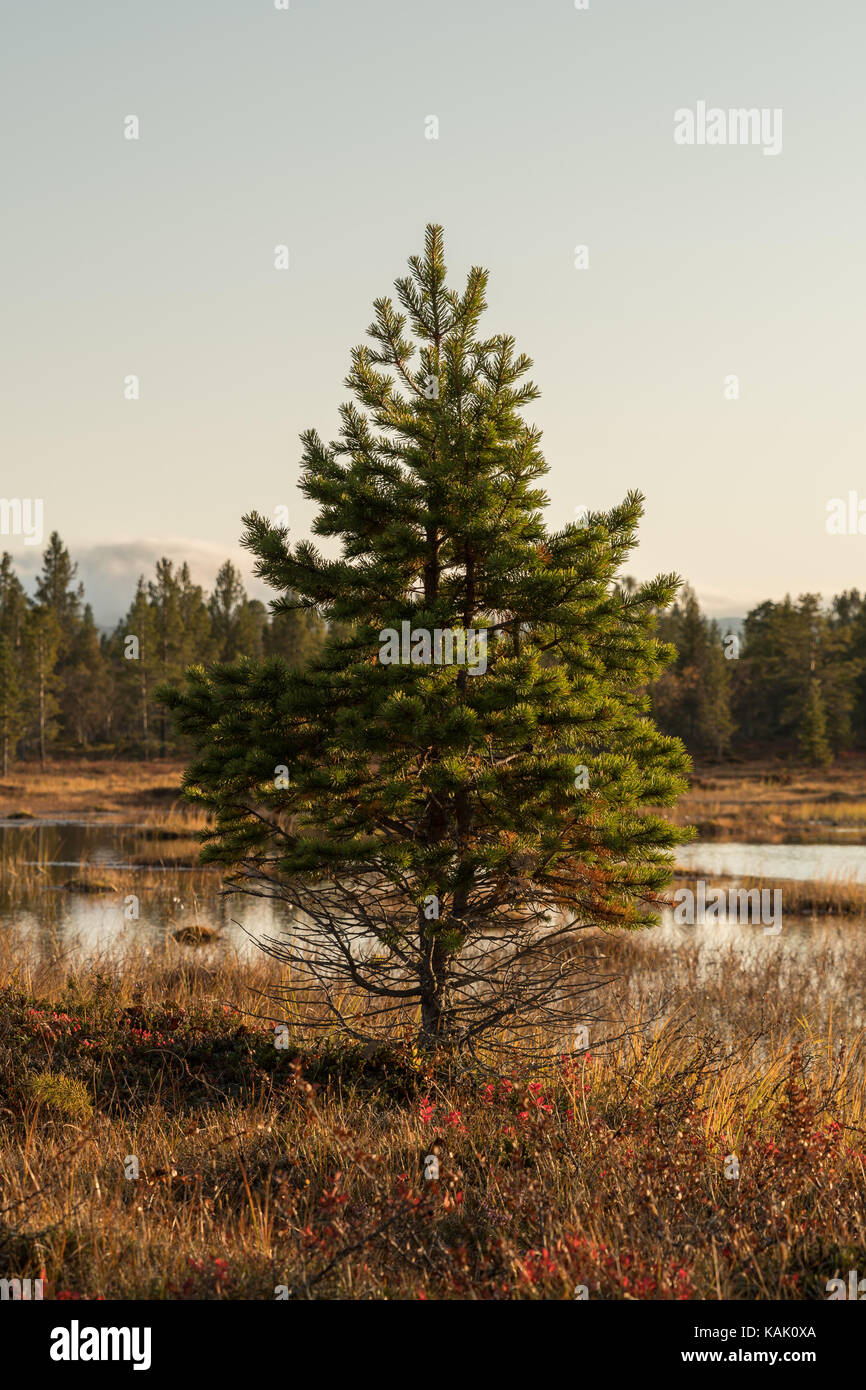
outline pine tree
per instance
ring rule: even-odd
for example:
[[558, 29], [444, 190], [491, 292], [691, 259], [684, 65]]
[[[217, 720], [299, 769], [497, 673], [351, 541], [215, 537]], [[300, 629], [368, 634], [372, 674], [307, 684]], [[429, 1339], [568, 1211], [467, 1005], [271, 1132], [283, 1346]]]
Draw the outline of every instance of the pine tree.
[[718, 758], [729, 749], [734, 726], [730, 703], [730, 664], [725, 658], [721, 634], [716, 624], [709, 622], [701, 612], [697, 597], [689, 586], [684, 586], [680, 596], [670, 612], [658, 617], [659, 636], [675, 645], [677, 655], [675, 663], [664, 673], [652, 691], [652, 709], [661, 728], [682, 738], [691, 752]]
[[706, 625], [707, 640], [701, 670], [701, 696], [699, 705], [698, 734], [700, 751], [719, 759], [729, 750], [735, 725], [731, 710], [730, 689], [730, 664], [724, 653], [722, 633], [715, 621]]
[[43, 554], [43, 567], [36, 583], [36, 605], [54, 613], [60, 633], [60, 657], [64, 658], [73, 640], [80, 621], [84, 590], [80, 583], [73, 588], [78, 566], [72, 562], [59, 534], [55, 531], [51, 534], [48, 546]]
[[262, 655], [262, 632], [266, 619], [265, 607], [258, 601], [249, 602], [240, 574], [231, 561], [227, 560], [221, 567], [216, 577], [214, 589], [208, 599], [207, 606], [211, 626], [210, 641], [215, 661], [230, 662], [241, 656], [258, 657]]
[[827, 726], [823, 700], [819, 681], [812, 678], [809, 684], [805, 702], [798, 730], [798, 742], [802, 758], [814, 766], [827, 767], [833, 760], [832, 751], [827, 736]]
[[[69, 741], [75, 739], [75, 720], [70, 707], [73, 699], [72, 689], [81, 683], [74, 670], [76, 659], [75, 653], [82, 622], [83, 584], [75, 584], [77, 568], [57, 531], [51, 534], [48, 546], [43, 554], [42, 570], [36, 581], [35, 608], [51, 619], [51, 623], [43, 626], [43, 636], [47, 635], [53, 623], [58, 633], [53, 677], [41, 686], [39, 723], [40, 727], [40, 757], [44, 761], [45, 732], [48, 727], [53, 738], [61, 730]], [[55, 713], [60, 715], [59, 728], [55, 728]], [[51, 710], [46, 723], [46, 710]]]
[[157, 663], [157, 647], [154, 626], [154, 613], [148, 597], [147, 585], [142, 575], [138, 580], [135, 596], [125, 617], [119, 624], [110, 641], [110, 658], [115, 677], [120, 706], [116, 732], [133, 739], [133, 747], [140, 749], [140, 755], [146, 759], [151, 753], [151, 721], [150, 708], [153, 689], [159, 678]]
[[809, 687], [818, 679], [828, 741], [834, 750], [850, 746], [856, 736], [855, 715], [864, 662], [856, 641], [856, 590], [853, 595], [840, 595], [838, 614], [825, 609], [819, 594], [802, 594], [795, 604], [789, 596], [779, 603], [764, 602], [748, 614], [744, 626], [744, 646], [739, 666], [735, 708], [737, 719], [747, 736], [765, 741], [793, 743], [797, 740], [804, 711], [812, 698]]
[[27, 731], [27, 683], [24, 667], [24, 636], [30, 607], [24, 590], [14, 571], [11, 555], [5, 551], [0, 559], [0, 753], [3, 776], [7, 773], [10, 757], [14, 758], [18, 742]]
[[15, 574], [11, 555], [5, 551], [0, 559], [0, 630], [9, 640], [16, 651], [20, 650], [28, 611], [30, 606], [23, 587]]
[[[354, 350], [339, 440], [326, 445], [312, 429], [303, 435], [302, 492], [319, 505], [314, 533], [342, 539], [342, 554], [332, 560], [251, 512], [243, 541], [257, 558], [256, 573], [277, 589], [276, 612], [312, 608], [344, 631], [306, 671], [290, 671], [282, 661], [193, 670], [185, 691], [160, 691], [198, 752], [186, 776], [187, 792], [213, 809], [217, 819], [204, 858], [229, 865], [238, 890], [278, 897], [295, 911], [291, 937], [267, 948], [292, 967], [292, 1002], [326, 998], [325, 1028], [339, 1022], [356, 1036], [372, 1036], [416, 1010], [424, 1045], [443, 1039], [472, 1046], [482, 1034], [515, 1042], [531, 1029], [560, 1031], [581, 1016], [591, 987], [574, 947], [576, 931], [587, 925], [635, 927], [653, 921], [656, 896], [670, 875], [670, 849], [686, 836], [649, 808], [671, 804], [684, 788], [688, 762], [680, 741], [661, 736], [648, 717], [645, 689], [672, 653], [653, 637], [653, 610], [671, 603], [678, 580], [666, 575], [625, 594], [616, 579], [633, 546], [643, 498], [631, 492], [621, 505], [554, 534], [544, 524], [540, 433], [519, 414], [538, 394], [510, 335], [480, 336], [487, 273], [473, 267], [462, 293], [447, 288], [441, 228], [430, 226], [424, 254], [396, 284], [401, 313], [387, 297], [376, 301], [371, 344]], [[411, 664], [384, 660], [404, 620], [415, 634]], [[430, 662], [436, 630], [453, 642], [452, 661]], [[473, 631], [475, 672], [457, 657]]]
[[103, 654], [91, 607], [87, 604], [61, 671], [62, 685], [59, 700], [64, 726], [68, 734], [81, 747], [86, 748], [107, 721], [110, 712], [106, 695], [106, 672]]
[[178, 677], [193, 662], [209, 661], [213, 659], [210, 621], [203, 588], [193, 582], [188, 563], [184, 562], [177, 572], [178, 596], [178, 609], [181, 627], [181, 637], [176, 659]]
[[26, 684], [21, 667], [20, 655], [16, 650], [10, 637], [0, 630], [0, 757], [3, 777], [7, 776], [10, 758], [15, 757], [18, 742], [27, 727], [26, 706]]
[[[148, 584], [153, 650], [152, 655], [162, 681], [177, 681], [191, 662], [210, 659], [209, 642], [210, 626], [202, 588], [193, 584], [188, 565], [184, 562], [176, 573], [172, 561], [164, 557], [157, 562], [155, 578]], [[168, 725], [164, 706], [159, 711], [160, 757], [167, 754]]]
[[237, 654], [255, 659], [259, 662], [265, 653], [265, 635], [269, 626], [269, 615], [265, 604], [259, 599], [247, 599], [241, 612], [237, 637]]
[[29, 689], [29, 703], [37, 734], [40, 762], [44, 768], [47, 745], [56, 735], [56, 719], [59, 707], [57, 696], [59, 681], [56, 669], [62, 636], [61, 630], [54, 608], [38, 606], [29, 613], [24, 634], [24, 647]]
[[850, 594], [841, 596], [845, 614], [848, 639], [848, 650], [854, 668], [852, 684], [854, 698], [853, 711], [853, 720], [858, 741], [862, 746], [866, 739], [866, 595], [861, 597], [859, 591], [855, 590]]
[[263, 648], [265, 656], [279, 656], [290, 667], [303, 668], [315, 661], [320, 655], [326, 639], [327, 631], [326, 625], [316, 612], [310, 609], [294, 609], [273, 614], [270, 622], [263, 632]]

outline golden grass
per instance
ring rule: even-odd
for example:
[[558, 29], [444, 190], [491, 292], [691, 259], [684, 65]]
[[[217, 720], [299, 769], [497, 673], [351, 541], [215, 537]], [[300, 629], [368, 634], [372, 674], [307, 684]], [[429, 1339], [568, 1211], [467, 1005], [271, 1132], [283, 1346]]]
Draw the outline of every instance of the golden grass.
[[[819, 843], [825, 841], [866, 844], [866, 756], [848, 755], [826, 771], [775, 762], [696, 765], [691, 787], [674, 812], [666, 812], [677, 824], [696, 824], [700, 838], [767, 842]], [[189, 836], [207, 825], [205, 812], [182, 799], [181, 782], [184, 766], [181, 760], [126, 761], [81, 759], [47, 764], [43, 771], [37, 763], [17, 764], [0, 785], [0, 819], [20, 813], [30, 816], [134, 820], [147, 827], [153, 839]], [[190, 850], [191, 842], [183, 845], [184, 855]]]
[[[833, 916], [841, 916], [866, 921], [866, 883], [858, 882], [852, 875], [823, 880], [768, 879], [764, 877], [744, 875], [735, 876], [725, 875], [712, 876], [701, 874], [708, 890], [719, 887], [726, 891], [730, 889], [780, 891], [783, 915], [791, 917], [813, 918]], [[687, 888], [694, 890], [695, 876], [687, 877], [680, 869], [676, 874], [666, 895], [669, 899], [677, 888]]]
[[866, 757], [850, 755], [826, 772], [795, 765], [729, 763], [711, 767], [696, 765], [691, 786], [670, 816], [676, 823], [696, 825], [699, 838], [768, 843], [866, 843]]
[[17, 763], [0, 783], [0, 819], [23, 812], [40, 817], [109, 817], [122, 820], [140, 818], [155, 826], [175, 826], [188, 832], [205, 824], [202, 812], [184, 801], [180, 792], [184, 763], [177, 759], [161, 759], [148, 761], [80, 760], [47, 762], [43, 770], [38, 763]]
[[[863, 995], [863, 959], [851, 952], [841, 967], [828, 942], [800, 962], [771, 945], [751, 967], [732, 949], [720, 951], [709, 974], [691, 943], [672, 955], [650, 932], [589, 940], [580, 949], [607, 956], [617, 978], [606, 996], [608, 1024], [591, 1039], [590, 1057], [503, 1077], [420, 1056], [409, 1044], [361, 1050], [332, 1039], [279, 1052], [268, 1023], [236, 1015], [235, 1007], [262, 1011], [258, 992], [286, 978], [266, 957], [245, 965], [228, 955], [209, 969], [174, 945], [120, 965], [109, 960], [70, 972], [64, 960], [17, 958], [7, 945], [0, 963], [0, 1081], [6, 1098], [0, 1124], [0, 1206], [3, 1210], [2, 1274], [47, 1277], [49, 1290], [91, 1297], [272, 1298], [283, 1288], [294, 1298], [571, 1298], [582, 1283], [592, 1298], [821, 1298], [826, 1280], [862, 1262], [866, 1244], [863, 1197], [866, 1120], [863, 1037], [853, 1006]], [[440, 1159], [440, 1181], [424, 1182], [424, 1158], [432, 1150]], [[815, 1008], [815, 977], [830, 985]], [[732, 1155], [741, 1166], [738, 1180], [725, 1176]]]
[[[866, 951], [851, 920], [742, 942], [720, 930], [716, 945], [649, 932], [587, 935], [576, 947], [613, 978], [593, 1002], [606, 1023], [593, 1025], [589, 1056], [558, 1060], [572, 1040], [550, 1040], [547, 1065], [495, 1071], [419, 1053], [411, 1044], [412, 1020], [380, 1048], [358, 1048], [333, 1034], [311, 1044], [295, 1028], [289, 1051], [276, 1049], [269, 992], [292, 981], [264, 955], [244, 962], [223, 939], [193, 947], [174, 940], [169, 916], [164, 937], [78, 963], [71, 945], [51, 931], [64, 895], [44, 894], [39, 950], [12, 929], [0, 938], [0, 1277], [46, 1277], [50, 1296], [167, 1298], [355, 1298], [569, 1298], [584, 1284], [591, 1298], [804, 1299], [826, 1297], [825, 1280], [866, 1265]], [[99, 764], [16, 770], [2, 790], [0, 809], [144, 821], [146, 830], [117, 831], [131, 862], [155, 867], [191, 861], [202, 817], [179, 801], [179, 764]], [[701, 824], [707, 836], [761, 841], [811, 837], [813, 820], [864, 830], [866, 769], [852, 762], [826, 776], [786, 771], [700, 770], [676, 818]], [[40, 828], [37, 850], [9, 842], [2, 860], [4, 900], [22, 905], [49, 877], [50, 827]], [[866, 915], [860, 885], [784, 883], [784, 915]], [[173, 873], [149, 875], [155, 893], [182, 896], [197, 916], [214, 891], [213, 872]], [[128, 892], [128, 875], [84, 864], [67, 877], [97, 875]], [[423, 1163], [432, 1150], [440, 1161], [440, 1180], [426, 1182]], [[741, 1177], [725, 1176], [734, 1156]]]

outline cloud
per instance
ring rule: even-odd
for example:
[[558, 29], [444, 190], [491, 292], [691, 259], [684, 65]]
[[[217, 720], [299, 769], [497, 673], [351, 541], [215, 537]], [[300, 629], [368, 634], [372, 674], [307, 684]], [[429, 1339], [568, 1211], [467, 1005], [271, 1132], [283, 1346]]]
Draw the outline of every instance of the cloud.
[[[86, 546], [69, 546], [72, 558], [78, 565], [77, 579], [84, 584], [86, 601], [91, 603], [98, 626], [113, 628], [127, 610], [132, 600], [139, 576], [152, 577], [156, 561], [165, 556], [180, 564], [187, 561], [194, 581], [207, 589], [212, 587], [218, 568], [230, 558], [243, 576], [249, 597], [257, 597], [266, 601], [274, 596], [273, 592], [253, 575], [251, 556], [239, 547], [227, 547], [187, 537], [146, 538]], [[42, 561], [40, 551], [34, 547], [17, 547], [14, 556], [15, 568], [28, 591], [32, 593]]]

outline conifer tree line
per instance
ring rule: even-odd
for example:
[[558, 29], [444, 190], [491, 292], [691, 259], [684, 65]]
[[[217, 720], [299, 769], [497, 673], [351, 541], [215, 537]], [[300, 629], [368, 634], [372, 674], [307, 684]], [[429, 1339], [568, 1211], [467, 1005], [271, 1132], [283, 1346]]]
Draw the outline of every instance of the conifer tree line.
[[221, 566], [210, 593], [192, 581], [188, 565], [160, 558], [150, 579], [140, 578], [128, 610], [113, 632], [99, 632], [67, 547], [56, 532], [51, 535], [32, 597], [28, 596], [7, 553], [0, 560], [0, 761], [4, 775], [14, 760], [102, 753], [144, 758], [174, 752], [179, 747], [165, 709], [154, 696], [159, 683], [179, 681], [190, 665], [279, 657], [291, 668], [306, 666], [320, 651], [328, 633], [325, 625], [312, 611], [271, 614], [261, 601], [248, 598], [239, 572], [229, 559]]
[[[162, 681], [178, 682], [188, 666], [277, 656], [293, 668], [305, 668], [322, 650], [328, 628], [312, 609], [271, 612], [260, 600], [248, 598], [240, 574], [229, 559], [221, 566], [210, 594], [192, 582], [188, 565], [161, 558], [150, 580], [141, 577], [126, 614], [112, 633], [99, 632], [69, 552], [56, 532], [47, 547], [33, 597], [27, 596], [7, 552], [0, 559], [0, 756], [4, 773], [13, 760], [101, 753], [143, 758], [178, 751], [179, 741], [154, 690]], [[795, 755], [814, 765], [827, 765], [842, 752], [866, 747], [866, 594], [850, 589], [825, 606], [816, 594], [760, 604], [747, 615], [738, 642], [702, 612], [694, 591], [685, 586], [674, 605], [656, 617], [659, 638], [676, 648], [676, 660], [650, 688], [653, 716], [660, 730], [683, 739], [691, 754], [708, 760], [728, 756]], [[128, 637], [138, 639], [139, 658], [126, 656]]]
[[854, 589], [835, 596], [828, 606], [814, 593], [761, 603], [749, 612], [735, 640], [702, 613], [694, 592], [686, 586], [671, 609], [657, 616], [658, 635], [676, 649], [676, 658], [651, 689], [653, 716], [660, 729], [681, 737], [693, 755], [717, 759], [732, 754], [745, 757], [776, 753], [798, 757], [814, 766], [827, 765], [843, 752], [866, 747], [866, 595]]

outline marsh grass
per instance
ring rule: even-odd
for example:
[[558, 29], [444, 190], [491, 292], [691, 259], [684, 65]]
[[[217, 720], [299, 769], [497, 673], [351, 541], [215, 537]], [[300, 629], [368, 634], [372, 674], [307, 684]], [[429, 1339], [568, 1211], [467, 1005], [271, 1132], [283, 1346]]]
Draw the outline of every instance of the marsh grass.
[[201, 810], [183, 799], [181, 785], [184, 763], [177, 759], [158, 759], [143, 761], [83, 759], [47, 762], [44, 768], [35, 763], [17, 763], [0, 783], [0, 819], [25, 814], [29, 817], [74, 816], [145, 820], [155, 827], [191, 831], [203, 827], [207, 819]]
[[729, 763], [724, 765], [696, 769], [689, 792], [681, 799], [671, 817], [678, 824], [695, 824], [700, 839], [735, 840], [759, 843], [824, 843], [829, 837], [847, 844], [866, 844], [866, 758], [849, 756], [824, 773], [813, 768]]
[[[313, 1046], [294, 1036], [290, 1049], [276, 1048], [267, 992], [292, 983], [266, 956], [245, 964], [230, 954], [194, 961], [179, 947], [70, 970], [64, 958], [33, 961], [5, 945], [0, 962], [0, 1183], [0, 1265], [4, 1276], [48, 1278], [48, 1296], [178, 1298], [339, 1298], [571, 1298], [582, 1283], [592, 1298], [824, 1298], [826, 1280], [864, 1263], [865, 1104], [863, 1039], [847, 1010], [849, 995], [863, 988], [863, 958], [849, 953], [846, 978], [835, 973], [821, 1009], [814, 1009], [814, 978], [830, 968], [830, 956], [798, 959], [770, 949], [750, 964], [729, 944], [708, 966], [694, 942], [671, 954], [652, 933], [588, 939], [579, 947], [610, 964], [616, 979], [605, 996], [608, 1022], [582, 1055], [569, 1055], [570, 1038], [549, 1050], [546, 1066], [490, 1071], [483, 1063], [418, 1054], [409, 1028], [378, 1047], [359, 1048], [326, 1034]], [[38, 1102], [38, 1092], [61, 1084], [89, 1098], [91, 1114]], [[424, 1181], [424, 1157], [439, 1155], [440, 1180]], [[739, 1160], [739, 1180], [724, 1176], [732, 1154]]]
[[[719, 887], [726, 891], [731, 889], [780, 891], [782, 895], [783, 913], [788, 916], [811, 919], [830, 916], [838, 916], [856, 919], [862, 926], [862, 919], [866, 919], [866, 885], [851, 876], [820, 880], [770, 879], [758, 876], [718, 876], [700, 875], [709, 889]], [[694, 890], [695, 877], [685, 878], [680, 871], [675, 877], [666, 895], [672, 901], [672, 895], [679, 887]]]
[[[328, 1298], [572, 1298], [581, 1284], [593, 1299], [824, 1299], [827, 1280], [866, 1267], [866, 1116], [864, 1030], [866, 975], [861, 889], [857, 884], [783, 884], [785, 914], [838, 918], [771, 938], [722, 930], [708, 939], [687, 932], [587, 933], [576, 945], [611, 981], [598, 995], [589, 1052], [574, 1053], [574, 1038], [542, 1040], [535, 1064], [418, 1053], [411, 1016], [395, 1023], [380, 1045], [356, 1046], [327, 1029], [311, 1044], [300, 1024], [328, 1024], [324, 1001], [293, 1002], [291, 978], [265, 955], [244, 959], [224, 936], [192, 948], [174, 940], [170, 928], [206, 920], [214, 889], [213, 871], [180, 872], [204, 819], [179, 800], [179, 764], [106, 764], [15, 770], [1, 792], [0, 812], [99, 814], [134, 822], [121, 846], [165, 907], [165, 935], [82, 956], [55, 928], [66, 900], [53, 887], [51, 827], [39, 825], [0, 856], [0, 895], [8, 907], [39, 894], [39, 949], [13, 922], [0, 939], [0, 1277], [45, 1277], [48, 1297], [89, 1298]], [[722, 768], [701, 772], [677, 814], [716, 838], [775, 840], [812, 836], [815, 821], [866, 836], [866, 773], [853, 763], [827, 775]], [[129, 892], [129, 876], [84, 863], [75, 876], [96, 873]], [[440, 1161], [439, 1181], [424, 1181], [424, 1161], [432, 1151]], [[288, 1025], [290, 1047], [276, 1047], [276, 1023]], [[741, 1176], [726, 1177], [734, 1156]]]

